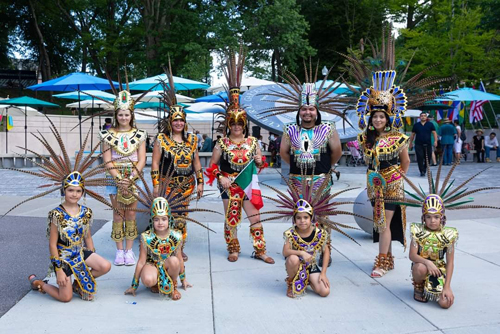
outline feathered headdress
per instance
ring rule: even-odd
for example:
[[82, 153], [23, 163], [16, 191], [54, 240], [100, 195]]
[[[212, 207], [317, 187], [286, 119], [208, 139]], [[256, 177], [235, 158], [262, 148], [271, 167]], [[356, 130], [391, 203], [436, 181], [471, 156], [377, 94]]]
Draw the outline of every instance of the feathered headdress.
[[[198, 199], [196, 194], [186, 195], [180, 190], [190, 182], [190, 178], [185, 178], [184, 181], [172, 188], [171, 181], [175, 171], [172, 163], [169, 167], [165, 177], [160, 178], [158, 193], [168, 195], [155, 197], [152, 191], [149, 187], [142, 173], [137, 173], [143, 183], [144, 187], [137, 187], [139, 193], [134, 195], [138, 201], [148, 209], [134, 208], [125, 208], [125, 210], [129, 210], [137, 212], [149, 213], [151, 216], [150, 224], [152, 224], [152, 218], [157, 215], [170, 215], [170, 223], [171, 228], [175, 219], [180, 218], [197, 224], [213, 232], [216, 232], [205, 225], [189, 216], [182, 215], [183, 213], [198, 212], [206, 212], [219, 214], [221, 213], [210, 209], [189, 208], [186, 204]], [[114, 209], [123, 210], [123, 207], [119, 206]], [[202, 197], [208, 196], [207, 194]]]
[[232, 50], [230, 51], [223, 68], [223, 70], [227, 83], [225, 87], [228, 97], [228, 101], [225, 101], [225, 112], [217, 114], [217, 117], [219, 125], [217, 131], [226, 134], [230, 125], [238, 123], [242, 123], [244, 127], [244, 131], [248, 131], [247, 116], [246, 112], [240, 104], [240, 88], [243, 75], [244, 67], [246, 56], [246, 52], [243, 48], [243, 44], [240, 44], [238, 59]]
[[360, 96], [357, 103], [356, 109], [359, 119], [359, 123], [358, 125], [361, 130], [365, 129], [367, 121], [366, 117], [377, 111], [382, 111], [393, 117], [392, 126], [397, 129], [401, 128], [403, 126], [402, 117], [406, 110], [407, 99], [405, 94], [401, 88], [393, 85], [396, 78], [396, 71], [377, 71], [372, 74], [372, 86], [364, 91]]
[[31, 133], [45, 148], [49, 153], [49, 157], [43, 154], [38, 153], [28, 148], [21, 148], [35, 155], [41, 162], [28, 158], [34, 165], [40, 168], [39, 172], [13, 168], [11, 170], [39, 177], [49, 182], [38, 188], [50, 188], [50, 189], [22, 201], [6, 212], [5, 215], [21, 205], [34, 199], [39, 198], [59, 190], [62, 197], [66, 188], [70, 186], [79, 186], [83, 188], [84, 194], [89, 196], [110, 207], [112, 206], [107, 200], [100, 195], [89, 188], [95, 186], [102, 186], [111, 185], [106, 177], [94, 177], [112, 168], [105, 168], [106, 162], [100, 164], [93, 168], [90, 167], [102, 157], [103, 153], [97, 154], [95, 152], [100, 146], [100, 142], [93, 147], [88, 155], [84, 157], [84, 152], [90, 131], [86, 136], [81, 148], [78, 152], [73, 165], [70, 159], [60, 135], [50, 118], [46, 117], [50, 123], [50, 130], [56, 139], [59, 146], [60, 154], [56, 153], [56, 149], [51, 146], [46, 138], [39, 131], [38, 134]]
[[187, 127], [186, 114], [183, 107], [177, 103], [174, 79], [173, 78], [170, 59], [169, 58], [168, 64], [168, 68], [163, 68], [166, 74], [169, 82], [163, 81], [160, 82], [164, 92], [160, 93], [162, 99], [168, 108], [168, 117], [165, 119], [159, 121], [159, 129], [166, 129], [170, 134], [172, 131], [171, 125], [174, 120], [183, 120], [185, 123], [185, 133], [188, 129]]
[[268, 215], [273, 214], [274, 216], [259, 220], [263, 222], [272, 220], [291, 219], [299, 212], [305, 212], [311, 215], [314, 222], [319, 223], [332, 229], [347, 237], [357, 243], [357, 242], [340, 228], [351, 229], [358, 229], [354, 227], [332, 221], [331, 217], [337, 215], [347, 215], [359, 217], [370, 220], [370, 219], [351, 212], [341, 210], [337, 210], [336, 206], [355, 203], [350, 201], [336, 202], [334, 198], [345, 192], [352, 190], [357, 188], [347, 188], [333, 194], [330, 194], [327, 190], [330, 184], [331, 176], [331, 170], [325, 177], [322, 183], [316, 188], [312, 180], [303, 176], [300, 188], [293, 184], [291, 180], [288, 180], [281, 175], [283, 179], [288, 185], [287, 193], [283, 192], [272, 186], [262, 183], [266, 187], [272, 190], [276, 193], [276, 197], [262, 196], [267, 199], [274, 202], [279, 209], [275, 211], [260, 212], [260, 215]]
[[308, 67], [304, 59], [305, 83], [301, 83], [299, 79], [292, 73], [286, 70], [280, 76], [285, 83], [276, 83], [282, 90], [278, 91], [272, 89], [268, 92], [260, 94], [274, 97], [274, 100], [265, 100], [269, 102], [276, 102], [277, 106], [263, 110], [258, 114], [263, 118], [272, 115], [278, 115], [293, 112], [298, 112], [303, 105], [312, 105], [316, 107], [319, 112], [324, 112], [338, 116], [346, 120], [346, 111], [344, 98], [336, 95], [333, 91], [341, 84], [337, 82], [340, 78], [328, 84], [328, 78], [330, 71], [324, 76], [323, 80], [318, 88], [316, 88], [316, 83], [318, 79], [319, 60], [313, 73], [312, 63], [310, 58]]
[[485, 169], [478, 172], [463, 182], [459, 185], [452, 189], [455, 180], [451, 180], [452, 175], [459, 162], [455, 162], [450, 169], [444, 180], [442, 185], [439, 184], [443, 160], [441, 160], [437, 171], [436, 178], [433, 177], [427, 161], [427, 170], [429, 190], [427, 194], [421, 187], [417, 187], [404, 173], [400, 174], [416, 193], [411, 193], [405, 189], [405, 192], [409, 197], [402, 199], [391, 198], [383, 199], [387, 202], [391, 202], [402, 205], [422, 208], [422, 223], [425, 214], [440, 214], [442, 224], [445, 225], [446, 221], [445, 210], [476, 209], [490, 208], [491, 209], [500, 209], [500, 207], [484, 205], [469, 204], [475, 200], [467, 196], [482, 191], [489, 190], [500, 189], [500, 186], [484, 187], [477, 189], [470, 190], [464, 187], [476, 177], [491, 167]]
[[[392, 34], [392, 24], [388, 29], [384, 28], [382, 32], [382, 43], [380, 48], [368, 41], [372, 51], [372, 56], [363, 58], [352, 53], [348, 55], [342, 53], [338, 53], [348, 61], [348, 71], [351, 77], [354, 78], [359, 89], [354, 87], [345, 81], [344, 82], [352, 94], [349, 103], [354, 107], [358, 101], [358, 96], [375, 84], [373, 72], [388, 71], [398, 71], [400, 75], [392, 79], [392, 84], [388, 87], [395, 86], [400, 90], [405, 92], [407, 105], [407, 109], [417, 109], [422, 106], [426, 102], [439, 97], [440, 93], [429, 88], [442, 82], [451, 81], [453, 77], [442, 78], [437, 76], [423, 77], [426, 73], [438, 64], [430, 66], [411, 78], [407, 80], [407, 74], [413, 55], [409, 62], [399, 61], [396, 66], [395, 57], [395, 40]], [[361, 51], [364, 52], [365, 42], [361, 39]], [[360, 119], [360, 127], [367, 124]]]

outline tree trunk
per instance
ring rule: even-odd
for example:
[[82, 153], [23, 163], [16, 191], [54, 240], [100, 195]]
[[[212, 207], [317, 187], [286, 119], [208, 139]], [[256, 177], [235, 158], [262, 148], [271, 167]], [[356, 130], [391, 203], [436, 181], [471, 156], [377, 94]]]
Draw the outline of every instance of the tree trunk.
[[81, 72], [86, 73], [87, 63], [88, 52], [87, 47], [83, 46], [82, 55], [82, 63]]
[[39, 41], [39, 52], [41, 60], [42, 72], [42, 77], [45, 73], [44, 81], [51, 78], [51, 66], [49, 57], [46, 49], [43, 35], [38, 24], [38, 22], [35, 9], [31, 0], [29, 0], [29, 5], [33, 18], [33, 23], [35, 27]]
[[275, 50], [273, 50], [271, 61], [271, 69], [272, 71], [271, 76], [271, 80], [275, 82], [277, 82], [276, 77], [275, 56]]

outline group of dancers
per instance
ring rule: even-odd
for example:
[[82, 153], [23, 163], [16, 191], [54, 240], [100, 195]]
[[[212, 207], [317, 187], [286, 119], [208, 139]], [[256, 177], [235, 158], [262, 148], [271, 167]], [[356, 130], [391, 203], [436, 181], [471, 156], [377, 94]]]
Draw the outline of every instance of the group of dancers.
[[[61, 204], [49, 212], [47, 230], [52, 266], [57, 279], [57, 287], [31, 274], [29, 280], [32, 288], [64, 302], [71, 300], [75, 292], [87, 301], [94, 298], [97, 286], [95, 279], [111, 271], [111, 263], [96, 252], [90, 231], [93, 215], [91, 209], [78, 203], [88, 195], [113, 209], [111, 239], [117, 244], [114, 265], [136, 265], [131, 284], [125, 294], [135, 294], [140, 282], [152, 291], [176, 300], [181, 298], [178, 281], [185, 290], [192, 285], [187, 281], [185, 245], [187, 241], [187, 226], [192, 223], [207, 226], [188, 215], [193, 212], [219, 213], [214, 210], [191, 207], [190, 202], [204, 197], [204, 177], [197, 150], [197, 137], [187, 131], [186, 113], [176, 99], [171, 67], [167, 69], [168, 82], [163, 82], [164, 100], [168, 108], [168, 117], [158, 120], [159, 133], [154, 144], [151, 173], [152, 189], [143, 173], [146, 162], [145, 144], [146, 132], [135, 127], [134, 102], [128, 90], [116, 91], [114, 122], [113, 127], [100, 133], [102, 140], [92, 148], [89, 155], [84, 155], [86, 140], [72, 163], [57, 129], [51, 122], [50, 128], [60, 147], [52, 147], [42, 134], [35, 135], [49, 153], [50, 158], [28, 149], [43, 162], [35, 163], [41, 171], [21, 170], [17, 171], [46, 179], [49, 189], [20, 203], [16, 206], [59, 190], [62, 196]], [[338, 107], [339, 99], [331, 98], [330, 87], [324, 86], [327, 76], [319, 88], [315, 87], [316, 75], [306, 69], [306, 82], [302, 83], [292, 73], [284, 72], [282, 89], [265, 93], [281, 102], [275, 107], [261, 112], [262, 117], [296, 111], [296, 122], [285, 125], [281, 150], [282, 159], [290, 164], [290, 175], [283, 175], [288, 188], [286, 192], [267, 185], [276, 196], [261, 196], [269, 203], [274, 203], [277, 209], [262, 212], [234, 180], [249, 163], [263, 169], [266, 165], [256, 139], [248, 135], [247, 115], [239, 100], [245, 56], [240, 48], [239, 57], [231, 53], [225, 64], [229, 100], [220, 126], [224, 137], [217, 141], [209, 166], [205, 171], [209, 183], [217, 182], [224, 208], [224, 234], [230, 263], [237, 261], [241, 251], [237, 231], [241, 223], [243, 209], [249, 221], [255, 259], [271, 264], [276, 263], [266, 252], [263, 222], [288, 218], [292, 224], [284, 233], [283, 255], [285, 259], [287, 296], [293, 298], [304, 294], [309, 285], [317, 295], [325, 297], [331, 293], [327, 270], [331, 263], [331, 232], [336, 231], [356, 241], [342, 230], [354, 227], [333, 221], [337, 215], [360, 216], [356, 213], [336, 208], [353, 202], [336, 201], [337, 196], [350, 189], [332, 193], [334, 166], [342, 154], [340, 140], [333, 122], [322, 120], [321, 113], [331, 113], [344, 118]], [[422, 211], [421, 222], [411, 224], [410, 258], [412, 267], [415, 300], [422, 302], [437, 301], [442, 308], [449, 308], [454, 302], [451, 283], [458, 230], [446, 225], [445, 209], [483, 208], [488, 206], [470, 204], [469, 195], [485, 189], [499, 189], [494, 187], [471, 190], [463, 187], [477, 175], [452, 188], [451, 175], [456, 164], [440, 184], [441, 164], [434, 180], [429, 172], [429, 192], [415, 185], [406, 176], [409, 166], [408, 137], [399, 131], [407, 104], [407, 97], [402, 88], [395, 85], [396, 70], [373, 72], [370, 87], [363, 91], [356, 104], [361, 132], [358, 137], [367, 165], [367, 192], [373, 208], [373, 241], [380, 243], [371, 276], [379, 279], [395, 268], [390, 241], [397, 240], [406, 247], [406, 207], [420, 207]], [[137, 211], [150, 214], [150, 227], [139, 235], [136, 220]], [[106, 199], [92, 188], [105, 186], [110, 198]], [[138, 258], [133, 251], [134, 239], [140, 237]], [[405, 196], [404, 181], [416, 192]]]

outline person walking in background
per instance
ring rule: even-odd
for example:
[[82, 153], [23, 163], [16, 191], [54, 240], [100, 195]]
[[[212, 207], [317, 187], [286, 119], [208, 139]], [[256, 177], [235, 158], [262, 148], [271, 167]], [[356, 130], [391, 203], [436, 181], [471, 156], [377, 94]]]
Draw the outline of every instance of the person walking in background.
[[473, 142], [476, 158], [478, 163], [484, 163], [485, 149], [485, 142], [483, 134], [484, 134], [484, 130], [479, 129], [477, 131], [476, 129], [476, 134], [473, 138]]
[[202, 139], [203, 137], [203, 144], [200, 152], [211, 152], [212, 150], [213, 143], [211, 138], [209, 138], [207, 134], [203, 134]]
[[[436, 152], [437, 144], [435, 147], [434, 142], [434, 138], [435, 137], [431, 136], [431, 143], [432, 153], [431, 158], [432, 162], [432, 166], [437, 166], [436, 159], [438, 152]], [[435, 120], [433, 115], [431, 114], [429, 114], [428, 119], [428, 121], [434, 125], [435, 129], [435, 130], [439, 135], [439, 125]]]
[[199, 152], [201, 150], [203, 142], [203, 138], [199, 131], [197, 130], [195, 130], [195, 134], [197, 138], [198, 142], [197, 147]]
[[441, 137], [441, 145], [443, 153], [443, 165], [451, 165], [453, 157], [453, 147], [455, 139], [457, 132], [456, 128], [452, 125], [450, 120], [447, 118], [443, 118], [443, 125], [439, 128], [439, 133]]
[[431, 140], [431, 136], [435, 137], [434, 138], [434, 147], [436, 147], [438, 142], [437, 134], [433, 124], [427, 121], [427, 115], [424, 111], [420, 115], [420, 122], [415, 123], [412, 129], [412, 133], [409, 142], [409, 149], [412, 150], [413, 146], [413, 141], [415, 138], [415, 151], [417, 158], [418, 165], [420, 173], [420, 176], [425, 176], [426, 172], [426, 165], [427, 167], [426, 159], [430, 158], [432, 154], [431, 146], [432, 144]]
[[500, 151], [498, 147], [499, 145], [498, 140], [496, 137], [496, 133], [492, 132], [485, 140], [485, 142], [486, 162], [491, 162], [490, 157], [490, 151], [492, 150], [496, 150], [496, 161], [500, 163]]
[[112, 119], [110, 118], [105, 118], [105, 123], [102, 127], [102, 130], [106, 130], [110, 129], [113, 125], [112, 123]]
[[458, 120], [455, 120], [454, 123], [456, 131], [455, 139], [453, 149], [455, 157], [455, 161], [459, 163], [461, 159], [462, 147], [463, 143], [462, 138], [462, 131]]

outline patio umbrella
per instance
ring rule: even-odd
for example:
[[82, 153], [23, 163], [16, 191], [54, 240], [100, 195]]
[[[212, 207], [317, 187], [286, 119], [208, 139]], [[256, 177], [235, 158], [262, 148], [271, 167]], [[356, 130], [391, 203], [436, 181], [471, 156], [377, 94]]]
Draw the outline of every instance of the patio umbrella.
[[[157, 102], [159, 101], [163, 98], [160, 94], [161, 91], [153, 91], [146, 94], [146, 95], [141, 98], [141, 102]], [[190, 97], [179, 94], [176, 94], [177, 102], [182, 103], [191, 103], [195, 101], [195, 99]], [[134, 94], [136, 95], [132, 95], [132, 98], [136, 99], [140, 97], [142, 94]]]
[[[46, 82], [28, 87], [28, 89], [36, 91], [78, 91], [78, 101], [81, 102], [81, 96], [80, 92], [83, 90], [104, 90], [111, 89], [110, 82], [106, 79], [95, 77], [81, 72], [78, 72], [47, 81]], [[81, 113], [81, 108], [79, 105], [79, 117], [80, 145], [82, 145]], [[118, 87], [119, 83], [113, 82], [114, 87]]]
[[33, 107], [46, 107], [59, 108], [59, 105], [51, 103], [41, 100], [26, 96], [10, 99], [2, 100], [2, 104], [17, 106], [24, 106], [25, 108], [25, 154], [27, 154], [27, 113], [28, 115], [27, 108], [28, 106]]
[[[262, 86], [271, 85], [275, 84], [275, 82], [267, 80], [257, 78], [253, 77], [244, 77], [242, 80], [240, 88], [242, 92], [249, 90], [253, 88]], [[215, 84], [206, 90], [209, 92], [215, 93], [218, 92], [225, 92], [225, 88], [221, 81], [220, 83]], [[208, 102], [210, 101], [206, 101], [204, 102]]]
[[[345, 83], [337, 82], [332, 81], [334, 80], [326, 80], [323, 86], [323, 89], [327, 89], [332, 84], [331, 91], [337, 94], [341, 94], [350, 93], [351, 91], [347, 86]], [[323, 82], [323, 80], [320, 80], [315, 83], [316, 88], [319, 89], [319, 88]], [[359, 86], [352, 85], [350, 86], [354, 88], [357, 89], [361, 88]]]
[[496, 100], [500, 100], [500, 96], [494, 94], [488, 93], [470, 88], [464, 87], [466, 88], [461, 88], [454, 91], [448, 92], [444, 94], [442, 98], [435, 99], [438, 101], [471, 101], [488, 100], [492, 101]]
[[226, 92], [219, 92], [219, 93], [198, 98], [195, 101], [195, 103], [204, 102], [216, 102], [223, 103], [228, 100], [228, 97]]
[[[169, 82], [166, 74], [161, 74], [159, 75], [150, 77], [130, 83], [129, 86], [131, 90], [136, 90], [143, 91], [150, 90], [155, 91], [162, 90], [161, 81]], [[207, 89], [211, 86], [205, 83], [179, 77], [173, 76], [176, 90], [180, 91], [185, 90], [203, 89]]]
[[454, 109], [455, 107], [451, 105], [436, 103], [432, 103], [428, 104], [425, 104], [420, 107], [417, 108], [422, 111], [435, 110], [445, 110]]

